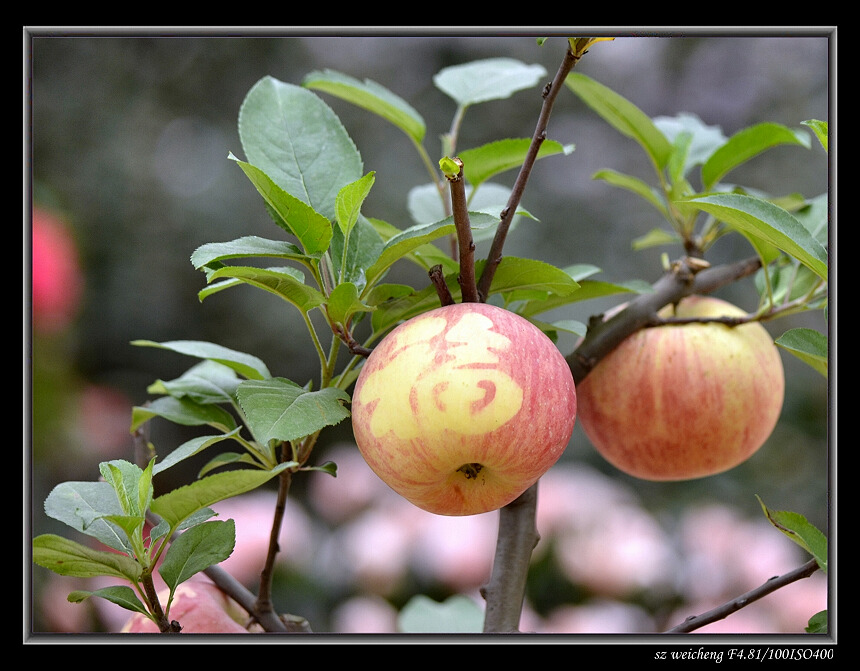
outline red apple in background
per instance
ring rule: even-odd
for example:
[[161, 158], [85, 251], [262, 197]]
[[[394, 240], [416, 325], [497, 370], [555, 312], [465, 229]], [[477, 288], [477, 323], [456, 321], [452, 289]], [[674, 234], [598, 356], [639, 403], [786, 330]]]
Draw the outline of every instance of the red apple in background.
[[[723, 472], [750, 458], [770, 436], [779, 418], [784, 398], [784, 374], [781, 359], [770, 335], [758, 322], [732, 327], [717, 323], [692, 323], [645, 328], [626, 339], [594, 368], [578, 387], [579, 415], [583, 429], [597, 450], [618, 469], [641, 479], [660, 481], [694, 479]], [[714, 297], [692, 296], [683, 299], [675, 310], [676, 317], [697, 318], [745, 316], [746, 311]], [[672, 314], [672, 305], [660, 312], [664, 317]]]
[[77, 248], [72, 236], [63, 221], [45, 210], [35, 207], [32, 216], [32, 314], [34, 330], [44, 333], [54, 333], [60, 331], [70, 324], [79, 305], [83, 287], [83, 275], [79, 264]]
[[569, 366], [553, 342], [532, 323], [505, 309], [482, 303], [460, 303], [432, 310], [403, 323], [384, 338], [367, 359], [356, 383], [352, 401], [352, 421], [356, 442], [366, 461], [381, 479], [402, 496], [424, 510], [443, 515], [465, 515], [489, 512], [508, 504], [538, 480], [561, 456], [572, 434], [576, 413], [576, 392]]

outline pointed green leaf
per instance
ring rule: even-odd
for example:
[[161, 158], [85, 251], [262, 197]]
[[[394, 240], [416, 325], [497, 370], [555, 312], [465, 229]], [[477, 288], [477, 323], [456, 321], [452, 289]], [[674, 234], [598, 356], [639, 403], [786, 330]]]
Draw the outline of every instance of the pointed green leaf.
[[329, 296], [327, 307], [329, 317], [332, 322], [346, 325], [351, 317], [357, 312], [365, 312], [372, 311], [372, 307], [364, 303], [360, 300], [358, 291], [356, 286], [350, 282], [346, 282], [336, 286]]
[[243, 149], [248, 162], [263, 172], [284, 191], [304, 202], [327, 219], [333, 220], [335, 216], [334, 206], [337, 193], [343, 186], [360, 178], [363, 172], [361, 158], [353, 142], [332, 110], [310, 90], [279, 81], [273, 77], [267, 76], [258, 81], [247, 94], [240, 110], [238, 127]]
[[[392, 236], [385, 244], [377, 260], [367, 269], [367, 276], [370, 282], [374, 283], [394, 262], [410, 253], [439, 238], [457, 233], [453, 215], [429, 224], [419, 224], [411, 227]], [[480, 212], [469, 212], [470, 222], [473, 232], [488, 229], [498, 224], [500, 218]]]
[[44, 503], [44, 508], [46, 515], [66, 524], [76, 530], [97, 539], [106, 546], [128, 554], [133, 554], [128, 538], [114, 525], [106, 521], [106, 517], [112, 515], [122, 515], [123, 511], [113, 487], [107, 482], [69, 482], [58, 484], [49, 494]]
[[217, 261], [222, 261], [233, 258], [248, 257], [270, 257], [293, 260], [308, 264], [310, 258], [301, 249], [291, 242], [265, 239], [257, 236], [246, 236], [229, 242], [204, 244], [192, 254], [191, 259], [193, 266], [198, 269]]
[[33, 562], [62, 576], [83, 577], [109, 576], [136, 582], [142, 571], [140, 564], [124, 554], [96, 550], [53, 534], [43, 534], [33, 539]]
[[[538, 260], [510, 257], [504, 257], [497, 268], [489, 294], [511, 294], [518, 291], [533, 290], [544, 292], [548, 295], [566, 296], [578, 290], [579, 284], [565, 271]], [[372, 325], [374, 333], [381, 334], [400, 322], [439, 306], [439, 299], [434, 286], [430, 285], [420, 291], [389, 301], [378, 306], [372, 317]], [[461, 292], [456, 271], [445, 276], [446, 283], [455, 300], [460, 300]], [[486, 261], [482, 260], [476, 263], [476, 274], [480, 276]]]
[[216, 503], [258, 488], [286, 469], [296, 467], [296, 462], [283, 462], [271, 470], [235, 470], [211, 475], [157, 497], [153, 501], [151, 508], [152, 512], [159, 516], [174, 529], [196, 512], [203, 510]]
[[766, 150], [775, 146], [786, 144], [793, 144], [810, 148], [809, 138], [806, 134], [775, 123], [762, 123], [742, 130], [735, 134], [709, 157], [702, 167], [702, 181], [705, 190], [710, 190], [730, 171]]
[[690, 140], [686, 147], [686, 155], [676, 174], [676, 179], [682, 177], [694, 166], [703, 164], [713, 153], [717, 149], [724, 144], [727, 140], [720, 127], [705, 125], [697, 115], [686, 113], [681, 113], [673, 117], [655, 117], [653, 121], [655, 125], [675, 147], [679, 139], [683, 136], [687, 136]]
[[335, 230], [330, 253], [335, 267], [340, 269], [340, 282], [351, 282], [362, 292], [368, 281], [367, 270], [378, 258], [383, 248], [384, 243], [372, 224], [364, 216], [360, 215], [347, 240], [338, 226]]
[[806, 126], [810, 127], [822, 146], [827, 153], [828, 149], [828, 123], [820, 120], [807, 120], [800, 123]]
[[148, 612], [143, 604], [138, 598], [134, 590], [127, 586], [112, 586], [92, 591], [77, 590], [70, 593], [67, 598], [69, 602], [75, 603], [79, 603], [90, 597], [96, 597], [103, 598], [127, 610], [149, 616]]
[[160, 462], [156, 463], [153, 469], [153, 475], [162, 472], [180, 462], [201, 452], [211, 446], [232, 438], [239, 434], [240, 428], [236, 428], [234, 431], [216, 436], [204, 436], [191, 439], [187, 441], [171, 452]]
[[[212, 282], [220, 279], [231, 278], [264, 290], [277, 296], [290, 303], [305, 313], [325, 303], [325, 296], [319, 291], [304, 283], [304, 277], [300, 270], [292, 268], [268, 268], [264, 269], [244, 266], [224, 266], [209, 274], [208, 281]], [[257, 379], [267, 379], [258, 377]]]
[[[468, 150], [460, 151], [457, 155], [463, 163], [463, 175], [468, 182], [476, 187], [496, 175], [512, 169], [519, 168], [524, 161], [531, 143], [529, 138], [520, 139], [503, 139]], [[537, 155], [538, 159], [560, 154], [567, 155], [571, 154], [574, 149], [573, 145], [563, 145], [555, 141], [545, 140], [541, 145]]]
[[426, 130], [425, 123], [420, 114], [401, 98], [386, 88], [369, 79], [361, 81], [345, 74], [329, 69], [309, 73], [304, 79], [302, 85], [308, 88], [329, 93], [382, 117], [406, 133], [415, 144], [420, 144], [423, 140]]
[[160, 417], [177, 424], [188, 426], [197, 426], [208, 425], [228, 433], [237, 427], [235, 419], [229, 412], [218, 406], [210, 404], [201, 405], [187, 398], [160, 397], [145, 406], [135, 406], [132, 411], [131, 433], [135, 431], [146, 422], [156, 417]]
[[620, 133], [635, 140], [646, 152], [658, 170], [662, 170], [667, 164], [672, 152], [672, 145], [651, 119], [636, 106], [607, 87], [580, 73], [571, 73], [566, 79], [565, 83], [573, 91], [593, 110]]
[[535, 86], [546, 74], [545, 68], [539, 64], [527, 65], [515, 59], [507, 58], [491, 58], [445, 68], [433, 77], [434, 85], [463, 107], [487, 101], [504, 99], [521, 90]]
[[255, 166], [237, 159], [231, 155], [231, 159], [235, 160], [263, 198], [271, 210], [276, 214], [275, 221], [298, 239], [306, 254], [311, 255], [319, 255], [327, 250], [332, 234], [332, 225], [329, 219], [298, 198], [283, 190], [265, 173]]
[[131, 344], [137, 346], [155, 347], [169, 350], [189, 356], [215, 361], [231, 368], [249, 379], [266, 379], [271, 377], [269, 370], [259, 358], [215, 344], [203, 341], [178, 340], [159, 343], [147, 340], [134, 340]]
[[592, 177], [594, 179], [600, 179], [611, 185], [631, 191], [642, 198], [658, 210], [662, 215], [667, 216], [667, 209], [665, 203], [659, 194], [655, 189], [639, 178], [608, 169], [604, 169], [596, 172]]
[[208, 521], [191, 528], [179, 535], [170, 545], [158, 572], [173, 592], [178, 585], [211, 566], [224, 561], [232, 554], [236, 540], [234, 519], [222, 521]]
[[784, 349], [809, 365], [825, 377], [828, 377], [828, 338], [823, 334], [810, 328], [793, 328], [775, 340], [776, 345]]
[[148, 393], [155, 395], [168, 395], [178, 398], [186, 397], [199, 404], [220, 403], [229, 403], [232, 399], [237, 385], [241, 381], [234, 370], [228, 366], [210, 360], [206, 360], [193, 366], [179, 377], [169, 381], [157, 380], [147, 388]]
[[358, 220], [362, 204], [367, 197], [375, 181], [375, 172], [370, 172], [360, 179], [345, 186], [338, 192], [336, 203], [336, 219], [343, 233], [347, 236]]
[[287, 380], [276, 378], [266, 381], [247, 381], [240, 386], [237, 395], [249, 428], [258, 443], [265, 445], [271, 440], [292, 441], [312, 434], [328, 426], [336, 424], [349, 416], [349, 412], [343, 405], [350, 400], [348, 394], [337, 388], [327, 388], [314, 392], [308, 392]]
[[827, 537], [813, 525], [803, 516], [797, 513], [788, 511], [775, 511], [766, 506], [761, 498], [756, 496], [769, 522], [814, 557], [822, 570], [826, 573], [828, 569]]
[[719, 219], [774, 246], [800, 261], [823, 279], [827, 280], [828, 266], [827, 252], [823, 247], [796, 218], [783, 209], [767, 201], [753, 197], [739, 194], [713, 194], [677, 202], [679, 207], [688, 204], [710, 213]]

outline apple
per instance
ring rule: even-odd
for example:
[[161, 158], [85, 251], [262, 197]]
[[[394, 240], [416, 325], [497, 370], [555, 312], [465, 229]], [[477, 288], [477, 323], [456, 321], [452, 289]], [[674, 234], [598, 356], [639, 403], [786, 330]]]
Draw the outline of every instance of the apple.
[[[236, 634], [259, 633], [263, 630], [256, 624], [249, 625], [251, 618], [241, 606], [223, 593], [216, 585], [201, 578], [193, 578], [177, 586], [169, 614], [170, 620], [177, 620], [182, 628], [181, 633], [190, 634]], [[142, 634], [159, 633], [158, 626], [143, 614], [133, 614], [121, 629], [122, 633]], [[158, 594], [162, 605], [166, 604], [169, 593], [167, 589]]]
[[531, 322], [503, 308], [483, 303], [459, 303], [431, 310], [395, 327], [371, 352], [359, 374], [352, 398], [352, 423], [358, 448], [372, 470], [392, 489], [423, 510], [438, 514], [455, 516], [485, 513], [505, 506], [531, 486], [559, 459], [570, 439], [576, 418], [576, 392], [570, 368], [553, 342]]
[[75, 315], [81, 299], [83, 288], [83, 274], [80, 266], [75, 242], [64, 221], [44, 209], [35, 207], [32, 214], [32, 315], [34, 330], [45, 333], [56, 333], [67, 327]]
[[[629, 337], [597, 364], [578, 387], [579, 415], [584, 431], [598, 452], [619, 470], [643, 480], [670, 481], [694, 479], [720, 473], [739, 465], [756, 452], [770, 436], [778, 420], [784, 399], [784, 372], [780, 356], [770, 335], [758, 322], [732, 327], [723, 324], [701, 322], [645, 328]], [[674, 315], [685, 318], [701, 318], [745, 316], [745, 311], [721, 299], [690, 295], [676, 306]], [[664, 317], [672, 314], [672, 305], [659, 312]]]

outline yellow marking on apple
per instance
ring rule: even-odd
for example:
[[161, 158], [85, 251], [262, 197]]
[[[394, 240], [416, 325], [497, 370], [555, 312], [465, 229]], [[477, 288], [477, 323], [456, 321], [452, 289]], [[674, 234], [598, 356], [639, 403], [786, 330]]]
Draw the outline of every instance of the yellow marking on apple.
[[[428, 427], [443, 426], [465, 435], [479, 435], [494, 430], [512, 418], [522, 406], [523, 391], [512, 377], [496, 367], [500, 361], [497, 352], [507, 350], [511, 345], [510, 339], [492, 331], [493, 322], [484, 315], [464, 314], [446, 330], [447, 320], [434, 318], [404, 329], [402, 346], [393, 353], [392, 365], [377, 370], [369, 376], [362, 387], [360, 400], [364, 405], [378, 401], [369, 429], [380, 438], [391, 430], [400, 440], [420, 436]], [[408, 394], [390, 394], [386, 392], [401, 383], [400, 376], [411, 371], [415, 377]], [[481, 370], [477, 377], [474, 373], [475, 369]]]

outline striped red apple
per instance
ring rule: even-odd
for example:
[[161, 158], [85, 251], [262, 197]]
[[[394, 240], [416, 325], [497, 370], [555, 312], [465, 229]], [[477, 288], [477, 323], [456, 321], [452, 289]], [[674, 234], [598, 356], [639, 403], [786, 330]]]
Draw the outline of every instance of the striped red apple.
[[483, 303], [458, 303], [426, 312], [398, 326], [375, 347], [358, 376], [352, 399], [352, 422], [357, 445], [370, 467], [391, 488], [423, 510], [442, 515], [471, 515], [499, 509], [514, 500], [540, 478], [560, 457], [570, 440], [576, 417], [576, 392], [569, 366], [553, 342], [531, 322], [503, 308]]
[[[780, 355], [769, 333], [757, 321], [735, 326], [712, 322], [656, 326], [637, 331], [597, 364], [578, 387], [579, 414], [582, 427], [597, 451], [618, 469], [637, 478], [655, 481], [671, 481], [695, 479], [720, 473], [739, 465], [753, 455], [771, 435], [779, 418], [784, 398], [784, 373]], [[742, 317], [747, 312], [715, 297], [691, 296], [683, 299], [675, 309], [669, 305], [660, 314], [689, 318]]]

